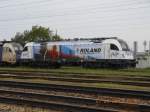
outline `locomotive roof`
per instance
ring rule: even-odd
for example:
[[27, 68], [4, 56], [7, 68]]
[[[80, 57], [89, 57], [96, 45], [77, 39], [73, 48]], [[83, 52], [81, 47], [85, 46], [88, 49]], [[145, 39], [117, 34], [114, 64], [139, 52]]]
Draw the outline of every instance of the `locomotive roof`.
[[38, 43], [36, 42], [30, 42], [25, 45], [26, 46], [40, 46], [41, 44], [54, 45], [70, 45], [77, 44], [75, 45], [84, 44], [88, 44], [97, 43], [108, 44], [112, 44], [116, 45], [119, 49], [120, 50], [129, 50], [129, 48], [126, 42], [120, 39], [116, 38], [94, 38], [93, 40], [89, 39], [85, 40], [77, 40], [63, 41], [59, 41], [45, 42]]
[[73, 41], [65, 41], [51, 42], [47, 42], [48, 45], [54, 45], [52, 44], [61, 45], [66, 45], [79, 44], [88, 44], [93, 43], [93, 42], [86, 40], [84, 40], [80, 41], [82, 40], [75, 41], [71, 40]]

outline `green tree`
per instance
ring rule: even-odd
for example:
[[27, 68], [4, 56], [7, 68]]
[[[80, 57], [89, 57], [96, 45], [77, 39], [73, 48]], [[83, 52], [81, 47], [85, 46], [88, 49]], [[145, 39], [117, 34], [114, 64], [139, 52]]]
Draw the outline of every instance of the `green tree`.
[[33, 42], [44, 41], [61, 40], [60, 36], [56, 34], [56, 35], [53, 34], [53, 30], [52, 32], [49, 28], [47, 28], [40, 26], [33, 26], [31, 30], [26, 30], [22, 33], [16, 33], [15, 37], [10, 40], [17, 42], [18, 42], [22, 44], [29, 42]]
[[14, 38], [11, 38], [11, 41], [17, 42], [23, 45], [24, 45], [25, 41], [24, 39], [24, 35], [18, 32], [17, 32]]
[[58, 35], [53, 35], [52, 40], [57, 41], [58, 40], [62, 40], [60, 36]]

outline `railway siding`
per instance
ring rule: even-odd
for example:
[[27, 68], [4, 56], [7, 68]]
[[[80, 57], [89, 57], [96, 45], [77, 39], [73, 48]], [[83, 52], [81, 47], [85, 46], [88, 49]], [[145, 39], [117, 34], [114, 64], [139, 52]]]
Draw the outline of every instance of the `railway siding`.
[[144, 112], [148, 112], [150, 109], [150, 93], [149, 89], [145, 90], [146, 91], [140, 90], [117, 89], [101, 87], [91, 86], [88, 85], [101, 84], [106, 83], [132, 86], [132, 85], [143, 88], [148, 88], [150, 85], [148, 76], [133, 76], [135, 77], [127, 76], [103, 76], [84, 74], [85, 75], [77, 74], [73, 74], [61, 75], [57, 74], [37, 73], [22, 73], [16, 72], [18, 73], [8, 74], [0, 73], [0, 103], [14, 104], [22, 106], [28, 106], [44, 108], [64, 112], [62, 111], [81, 112], [118, 112], [127, 111], [138, 112], [136, 111]]
[[[71, 109], [75, 110], [79, 108], [79, 111], [99, 111], [106, 112], [104, 111], [111, 112], [118, 112], [122, 109], [126, 109], [127, 108], [131, 110], [137, 111], [137, 109], [140, 110], [144, 111], [148, 109], [150, 109], [150, 107], [147, 103], [147, 105], [136, 104], [130, 103], [122, 103], [110, 101], [108, 101], [97, 99], [93, 100], [95, 99], [84, 98], [76, 97], [60, 96], [56, 95], [49, 95], [36, 93], [30, 92], [21, 92], [11, 91], [1, 90], [0, 93], [0, 102], [2, 103], [9, 102], [9, 104], [12, 103], [20, 104], [20, 102], [22, 102], [21, 105], [24, 102], [28, 102], [28, 104], [37, 106], [39, 105], [43, 107], [43, 106], [47, 108], [54, 108], [55, 106], [55, 110], [57, 106], [61, 105], [61, 109], [63, 109], [65, 105], [65, 109], [67, 108], [73, 110]], [[49, 106], [47, 107], [48, 103], [49, 105], [53, 105], [54, 107]], [[43, 103], [42, 105], [40, 104]], [[114, 108], [116, 109], [111, 109]], [[108, 109], [105, 109], [106, 108]]]

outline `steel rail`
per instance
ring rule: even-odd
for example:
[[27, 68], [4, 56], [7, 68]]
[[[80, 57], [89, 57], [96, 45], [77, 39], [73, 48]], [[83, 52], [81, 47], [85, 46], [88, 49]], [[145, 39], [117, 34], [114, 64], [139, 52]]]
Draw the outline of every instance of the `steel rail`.
[[110, 110], [108, 109], [101, 109], [93, 108], [78, 106], [66, 104], [60, 103], [52, 103], [39, 101], [35, 101], [23, 99], [11, 98], [4, 97], [0, 97], [0, 102], [3, 103], [10, 104], [30, 106], [30, 107], [33, 106], [31, 107], [45, 108], [53, 110], [61, 110], [61, 111], [63, 110], [69, 112], [67, 111], [74, 112], [119, 112], [111, 109]]
[[137, 98], [149, 100], [150, 98], [150, 91], [144, 91], [128, 90], [116, 89], [104, 88], [88, 87], [79, 86], [69, 85], [52, 84], [45, 84], [37, 83], [25, 82], [9, 81], [4, 81], [0, 80], [0, 86], [12, 87], [16, 88], [20, 88], [35, 89], [39, 90], [56, 91], [63, 91], [68, 92], [81, 93], [85, 94], [102, 95], [108, 95], [121, 97], [125, 97], [129, 98], [129, 97], [133, 98]]
[[112, 78], [108, 79], [94, 79], [80, 78], [76, 78], [64, 77], [60, 77], [46, 76], [47, 77], [43, 76], [31, 76], [27, 75], [29, 76], [21, 75], [1, 75], [0, 73], [0, 78], [9, 78], [24, 79], [41, 79], [53, 81], [62, 81], [71, 82], [75, 82], [79, 83], [77, 82], [84, 83], [111, 83], [115, 84], [128, 85], [139, 86], [146, 87], [150, 87], [150, 82], [146, 81], [140, 81], [136, 82], [138, 81], [123, 80], [119, 79], [121, 80], [111, 79]]
[[81, 78], [96, 79], [108, 79], [108, 78], [112, 79], [116, 79], [121, 80], [119, 79], [129, 80], [136, 81], [134, 80], [141, 81], [150, 81], [150, 77], [148, 76], [133, 76], [129, 75], [131, 76], [126, 75], [120, 76], [118, 75], [117, 77], [113, 76], [104, 76], [107, 74], [102, 75], [101, 73], [101, 75], [91, 74], [84, 74], [84, 76], [81, 72], [81, 74], [77, 74], [76, 72], [76, 74], [72, 73], [63, 73], [61, 76], [58, 71], [58, 73], [56, 72], [52, 73], [54, 72], [50, 73], [41, 73], [37, 72], [39, 73], [33, 72], [16, 72], [12, 71], [14, 72], [4, 71], [0, 71], [0, 75], [6, 74], [22, 76], [43, 76], [47, 77], [45, 76], [50, 77], [64, 77], [77, 78]]
[[123, 110], [127, 110], [125, 109], [136, 111], [143, 111], [148, 110], [150, 109], [150, 105], [133, 104], [112, 102], [110, 101], [109, 103], [108, 101], [106, 102], [105, 100], [95, 99], [80, 97], [75, 97], [59, 95], [54, 95], [42, 94], [30, 92], [19, 92], [7, 90], [0, 90], [0, 98], [14, 98], [14, 96], [18, 99], [22, 99], [26, 100], [37, 101], [49, 103], [56, 103], [68, 105], [74, 106], [85, 107], [83, 108], [88, 107], [88, 109], [98, 109], [102, 111], [107, 111], [105, 110], [112, 111], [119, 111], [120, 109]]

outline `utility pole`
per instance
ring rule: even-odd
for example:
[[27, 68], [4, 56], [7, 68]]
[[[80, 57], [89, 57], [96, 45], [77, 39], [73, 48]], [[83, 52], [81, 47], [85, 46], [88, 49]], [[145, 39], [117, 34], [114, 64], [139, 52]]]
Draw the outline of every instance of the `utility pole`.
[[134, 58], [136, 58], [136, 55], [138, 51], [138, 45], [137, 41], [134, 41], [134, 47], [133, 45], [134, 49], [133, 53], [134, 51]]
[[150, 40], [149, 42], [149, 55], [150, 53]]
[[146, 48], [147, 44], [146, 39], [143, 43], [144, 47], [144, 52], [146, 52]]
[[55, 34], [57, 37], [57, 32], [58, 32], [56, 28], [56, 34]]

